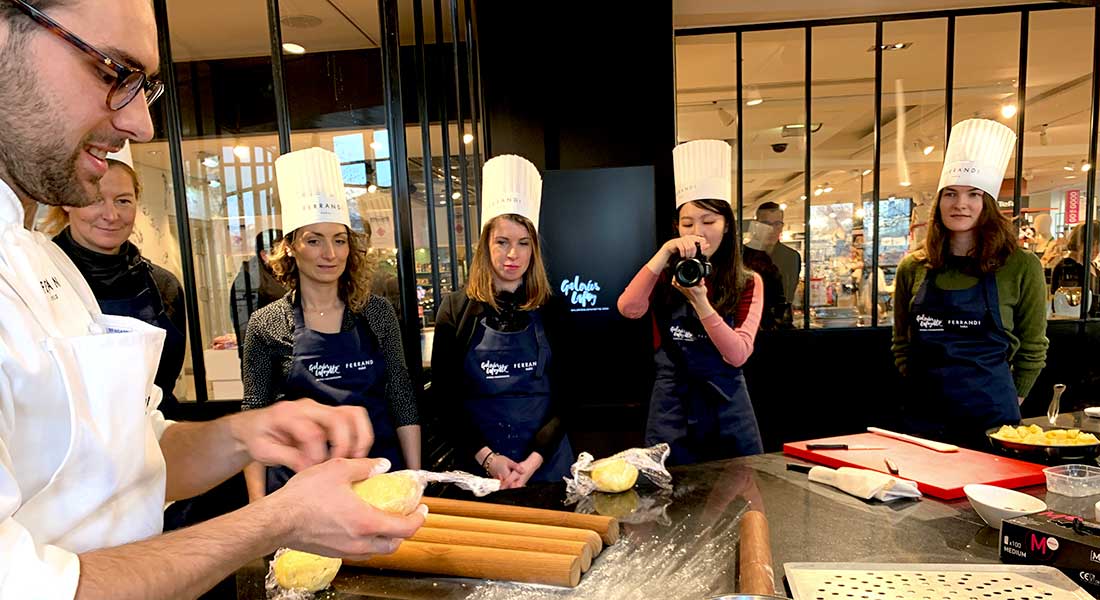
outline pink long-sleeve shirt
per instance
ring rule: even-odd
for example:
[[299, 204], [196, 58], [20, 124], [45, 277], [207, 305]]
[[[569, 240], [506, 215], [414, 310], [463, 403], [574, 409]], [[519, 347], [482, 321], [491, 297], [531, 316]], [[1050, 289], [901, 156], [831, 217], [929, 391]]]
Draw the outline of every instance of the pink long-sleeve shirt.
[[[732, 327], [716, 312], [701, 320], [707, 334], [725, 361], [732, 366], [741, 367], [751, 356], [763, 309], [763, 283], [759, 275], [754, 273], [752, 277], [752, 283], [743, 290], [734, 321], [739, 325]], [[649, 310], [652, 292], [659, 278], [658, 274], [643, 266], [618, 299], [617, 306], [620, 313], [627, 318], [636, 319], [643, 317]]]

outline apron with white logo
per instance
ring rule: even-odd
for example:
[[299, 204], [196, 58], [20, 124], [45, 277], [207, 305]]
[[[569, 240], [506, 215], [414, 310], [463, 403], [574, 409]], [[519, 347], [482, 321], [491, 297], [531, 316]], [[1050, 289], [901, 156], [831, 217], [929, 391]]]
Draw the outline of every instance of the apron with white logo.
[[[552, 356], [538, 311], [532, 311], [530, 323], [525, 329], [515, 332], [500, 332], [486, 325], [484, 318], [479, 319], [465, 363], [465, 377], [470, 394], [465, 406], [492, 450], [518, 463], [528, 458], [536, 434], [545, 423], [551, 407], [551, 390], [547, 370]], [[567, 476], [574, 457], [568, 437], [564, 436], [551, 456], [543, 456], [543, 464], [529, 480], [536, 482], [556, 482]]]
[[[393, 471], [403, 469], [405, 464], [385, 394], [386, 377], [384, 356], [374, 335], [363, 325], [349, 331], [329, 334], [315, 331], [305, 325], [300, 305], [295, 301], [294, 311], [293, 358], [284, 396], [291, 399], [306, 397], [331, 406], [347, 405], [364, 407], [368, 412], [375, 438], [368, 457], [390, 459]], [[267, 493], [271, 493], [283, 486], [294, 474], [288, 466], [267, 467]]]

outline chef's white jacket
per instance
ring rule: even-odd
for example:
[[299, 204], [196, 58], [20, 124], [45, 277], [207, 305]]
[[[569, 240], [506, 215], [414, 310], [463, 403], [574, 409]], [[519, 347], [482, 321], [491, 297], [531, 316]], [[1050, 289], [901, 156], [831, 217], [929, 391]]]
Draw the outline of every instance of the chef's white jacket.
[[156, 408], [161, 392], [152, 384], [165, 332], [135, 319], [101, 314], [91, 290], [71, 260], [43, 235], [23, 228], [23, 208], [10, 187], [0, 180], [0, 600], [67, 599], [75, 596], [80, 566], [77, 553], [129, 543], [161, 533], [166, 475], [159, 440], [168, 423]]

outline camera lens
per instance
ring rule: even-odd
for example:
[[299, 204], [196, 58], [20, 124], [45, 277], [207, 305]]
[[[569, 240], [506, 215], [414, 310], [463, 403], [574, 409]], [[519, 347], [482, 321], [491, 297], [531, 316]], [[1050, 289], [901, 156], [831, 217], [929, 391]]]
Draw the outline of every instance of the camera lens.
[[702, 277], [702, 266], [699, 261], [692, 259], [686, 259], [681, 261], [676, 265], [675, 274], [678, 283], [685, 287], [691, 287], [697, 285]]

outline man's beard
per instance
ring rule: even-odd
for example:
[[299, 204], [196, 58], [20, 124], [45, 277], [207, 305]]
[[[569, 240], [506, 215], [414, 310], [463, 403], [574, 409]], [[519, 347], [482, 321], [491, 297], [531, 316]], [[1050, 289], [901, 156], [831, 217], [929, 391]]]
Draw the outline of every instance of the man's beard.
[[101, 198], [97, 181], [82, 183], [77, 176], [76, 164], [87, 140], [83, 141], [75, 150], [67, 149], [61, 139], [65, 120], [63, 116], [55, 114], [39, 87], [34, 70], [30, 68], [25, 57], [28, 35], [21, 35], [13, 30], [6, 46], [0, 50], [0, 93], [0, 169], [15, 187], [34, 200], [49, 205], [88, 206]]

